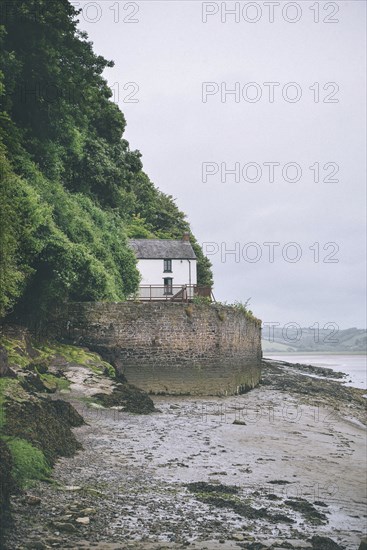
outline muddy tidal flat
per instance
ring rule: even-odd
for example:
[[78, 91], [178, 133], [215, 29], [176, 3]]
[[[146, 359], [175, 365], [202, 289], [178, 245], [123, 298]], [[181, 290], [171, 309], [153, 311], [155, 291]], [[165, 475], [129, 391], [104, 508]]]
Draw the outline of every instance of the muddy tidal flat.
[[171, 548], [218, 549], [308, 548], [315, 550], [357, 550], [367, 530], [366, 489], [366, 456], [365, 391], [344, 386], [339, 380], [329, 380], [327, 371], [316, 379], [310, 370], [275, 361], [264, 363], [261, 385], [244, 395], [224, 398], [153, 397], [157, 411], [145, 416], [122, 412], [116, 409], [90, 408], [71, 396], [65, 395], [85, 418], [87, 424], [73, 430], [84, 449], [73, 457], [58, 460], [53, 473], [54, 483], [40, 483], [22, 495], [13, 497], [13, 525], [6, 542], [8, 549], [36, 548], [159, 549]]

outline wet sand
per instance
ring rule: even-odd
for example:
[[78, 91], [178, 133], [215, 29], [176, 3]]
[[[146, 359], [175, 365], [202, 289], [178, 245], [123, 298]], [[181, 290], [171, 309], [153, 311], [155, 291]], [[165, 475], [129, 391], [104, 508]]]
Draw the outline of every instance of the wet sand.
[[[356, 550], [366, 531], [366, 434], [363, 391], [344, 387], [338, 382], [312, 378], [292, 367], [273, 362], [264, 366], [262, 385], [245, 395], [225, 398], [153, 397], [158, 412], [147, 416], [135, 415], [115, 410], [88, 408], [70, 398], [89, 424], [74, 430], [84, 449], [73, 458], [57, 461], [53, 476], [57, 484], [41, 484], [27, 493], [41, 497], [39, 506], [25, 506], [21, 497], [14, 498], [15, 524], [8, 548], [155, 548], [277, 548], [319, 548], [312, 536], [329, 537], [343, 548]], [[78, 516], [89, 518], [89, 524], [74, 523]], [[203, 482], [200, 486], [189, 484]]]

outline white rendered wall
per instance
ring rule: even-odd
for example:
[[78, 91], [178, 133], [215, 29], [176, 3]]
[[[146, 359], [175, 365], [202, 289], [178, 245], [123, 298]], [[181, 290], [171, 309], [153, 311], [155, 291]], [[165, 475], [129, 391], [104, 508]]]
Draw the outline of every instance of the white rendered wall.
[[[173, 286], [180, 285], [197, 285], [197, 260], [172, 260], [172, 272], [164, 272], [164, 259], [139, 259], [137, 266], [142, 278], [140, 285], [164, 285], [164, 278], [173, 278]], [[190, 263], [191, 265], [191, 281], [190, 278]]]

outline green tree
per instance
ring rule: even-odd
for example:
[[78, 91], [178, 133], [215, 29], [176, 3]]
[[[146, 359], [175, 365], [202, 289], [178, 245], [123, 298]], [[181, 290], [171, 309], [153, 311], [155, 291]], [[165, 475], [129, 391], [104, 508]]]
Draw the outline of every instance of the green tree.
[[[113, 66], [113, 62], [95, 54], [86, 34], [77, 30], [78, 12], [67, 0], [0, 0], [4, 24], [0, 29], [0, 168], [2, 200], [0, 207], [1, 223], [1, 245], [0, 274], [1, 278], [0, 315], [16, 306], [46, 308], [51, 302], [69, 300], [122, 300], [135, 291], [140, 281], [135, 258], [126, 237], [181, 238], [183, 232], [190, 230], [189, 224], [172, 197], [158, 190], [143, 171], [140, 151], [132, 151], [123, 136], [126, 124], [124, 116], [112, 100], [112, 92], [103, 76], [104, 68]], [[198, 260], [199, 284], [209, 284], [212, 279], [209, 263], [194, 238], [194, 245]]]

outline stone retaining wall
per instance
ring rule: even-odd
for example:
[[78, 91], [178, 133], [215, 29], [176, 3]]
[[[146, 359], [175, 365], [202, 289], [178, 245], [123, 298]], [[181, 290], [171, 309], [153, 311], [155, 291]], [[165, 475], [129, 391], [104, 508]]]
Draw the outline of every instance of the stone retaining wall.
[[151, 393], [187, 394], [196, 395], [227, 395], [244, 392], [258, 384], [260, 377], [261, 349], [261, 331], [259, 322], [232, 307], [213, 304], [144, 303], [129, 302], [121, 303], [98, 303], [72, 303], [56, 312], [46, 328], [48, 333], [80, 345], [87, 346], [115, 364], [119, 371], [125, 375], [128, 381]]
[[163, 303], [110, 303], [99, 302], [95, 303], [74, 303], [57, 313], [48, 329], [55, 331], [70, 342], [89, 347], [114, 363], [130, 382], [151, 393], [187, 394], [196, 395], [227, 395], [243, 392], [254, 387], [260, 380], [261, 344], [261, 332], [259, 322], [228, 306]]

